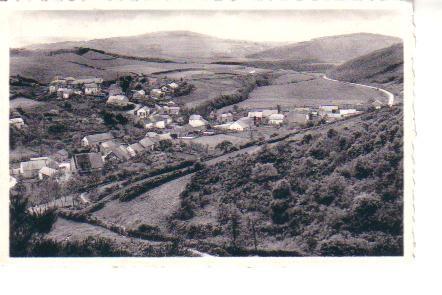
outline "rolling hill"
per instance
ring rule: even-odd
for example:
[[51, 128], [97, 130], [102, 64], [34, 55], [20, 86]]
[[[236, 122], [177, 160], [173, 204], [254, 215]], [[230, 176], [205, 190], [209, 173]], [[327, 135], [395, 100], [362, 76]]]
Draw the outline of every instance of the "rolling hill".
[[335, 79], [351, 82], [366, 83], [384, 83], [403, 84], [403, 44], [396, 44], [387, 48], [381, 49], [360, 57], [351, 60], [337, 67], [329, 73], [329, 76]]
[[181, 195], [180, 209], [171, 221], [171, 227], [176, 234], [201, 246], [201, 251], [224, 251], [229, 255], [258, 255], [345, 256], [393, 256], [402, 255], [403, 221], [403, 109], [399, 106], [393, 109], [385, 108], [331, 126], [301, 134], [296, 138], [267, 147], [254, 154], [233, 158], [195, 173]]
[[143, 57], [156, 57], [174, 59], [205, 59], [220, 58], [241, 57], [270, 48], [276, 44], [223, 39], [197, 33], [186, 31], [165, 31], [161, 32], [150, 33], [134, 36], [122, 37], [118, 37], [85, 41], [63, 42], [48, 44], [39, 44], [26, 47], [27, 49], [36, 50], [52, 50], [71, 49], [77, 47], [87, 47], [123, 55]]
[[273, 60], [314, 60], [318, 62], [333, 63], [339, 64], [382, 48], [388, 47], [396, 43], [402, 42], [399, 38], [375, 34], [363, 33], [332, 36], [318, 38], [303, 42], [280, 46], [269, 49], [256, 53], [251, 54], [246, 57], [251, 58]]

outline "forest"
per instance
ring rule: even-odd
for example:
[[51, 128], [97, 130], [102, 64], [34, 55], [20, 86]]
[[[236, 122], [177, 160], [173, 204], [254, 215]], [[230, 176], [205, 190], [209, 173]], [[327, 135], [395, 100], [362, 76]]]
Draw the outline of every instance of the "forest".
[[256, 154], [238, 157], [197, 172], [181, 195], [181, 207], [170, 222], [170, 227], [183, 238], [204, 243], [210, 248], [221, 247], [225, 255], [237, 255], [241, 253], [272, 253], [272, 245], [278, 244], [278, 250], [293, 251], [303, 256], [394, 256], [403, 254], [403, 114], [402, 105], [369, 112], [348, 123], [327, 128], [322, 131], [309, 131], [298, 141], [284, 141], [272, 147], [265, 147]]

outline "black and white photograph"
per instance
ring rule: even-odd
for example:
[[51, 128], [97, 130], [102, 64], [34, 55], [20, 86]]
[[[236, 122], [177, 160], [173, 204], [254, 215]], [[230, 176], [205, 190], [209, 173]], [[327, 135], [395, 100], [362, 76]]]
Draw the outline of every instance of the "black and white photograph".
[[212, 10], [42, 10], [18, 10], [9, 15], [9, 258], [63, 257], [189, 257], [193, 259], [233, 257], [403, 257], [408, 243], [406, 215], [406, 176], [405, 158], [407, 126], [406, 108], [407, 58], [410, 16], [405, 9]]

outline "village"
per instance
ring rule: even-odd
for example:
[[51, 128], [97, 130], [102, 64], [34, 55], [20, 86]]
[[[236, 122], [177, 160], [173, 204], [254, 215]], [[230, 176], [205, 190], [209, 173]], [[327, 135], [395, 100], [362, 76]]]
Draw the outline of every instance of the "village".
[[[176, 98], [192, 91], [193, 86], [182, 79], [177, 80], [155, 78], [142, 75], [124, 77], [114, 83], [109, 83], [98, 77], [76, 79], [72, 77], [55, 77], [47, 88], [47, 99], [68, 102], [74, 98], [94, 99], [105, 104], [112, 120], [119, 119], [121, 123], [137, 129], [145, 134], [142, 138], [135, 140], [126, 137], [123, 141], [121, 133], [113, 130], [85, 135], [74, 148], [75, 152], [60, 149], [51, 154], [42, 154], [17, 163], [11, 163], [10, 187], [15, 186], [19, 182], [32, 183], [34, 187], [41, 181], [50, 179], [59, 183], [67, 182], [73, 176], [104, 175], [110, 171], [119, 170], [120, 165], [140, 161], [144, 156], [167, 165], [170, 159], [187, 160], [205, 160], [252, 145], [257, 142], [263, 142], [275, 136], [287, 134], [294, 131], [330, 122], [362, 113], [364, 109], [349, 106], [345, 108], [335, 105], [325, 105], [305, 107], [282, 108], [278, 105], [268, 109], [243, 109], [236, 107], [227, 112], [212, 111], [205, 117], [186, 108], [175, 102]], [[17, 130], [26, 130], [27, 122], [16, 113], [11, 113], [10, 126]], [[380, 108], [381, 104], [374, 103], [371, 107]]]

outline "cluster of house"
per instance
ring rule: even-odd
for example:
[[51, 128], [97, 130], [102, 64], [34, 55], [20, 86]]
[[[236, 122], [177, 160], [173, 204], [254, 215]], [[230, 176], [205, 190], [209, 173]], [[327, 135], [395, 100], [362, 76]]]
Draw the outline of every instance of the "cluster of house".
[[246, 117], [242, 117], [236, 120], [233, 120], [233, 113], [224, 113], [217, 115], [217, 121], [222, 123], [214, 126], [215, 129], [223, 130], [238, 131], [244, 131], [250, 129], [254, 126], [258, 126], [262, 124], [276, 125], [278, 126], [283, 124], [285, 118], [284, 114], [279, 113], [279, 111], [275, 109], [265, 109], [261, 110], [255, 110], [249, 111]]
[[56, 93], [59, 99], [69, 99], [73, 94], [82, 95], [82, 94], [95, 96], [100, 95], [102, 90], [101, 87], [103, 82], [103, 78], [96, 78], [98, 77], [91, 78], [77, 79], [73, 77], [69, 77], [63, 78], [56, 77], [50, 84], [48, 90], [50, 94]]
[[19, 176], [25, 179], [37, 178], [41, 180], [57, 176], [69, 178], [70, 175], [77, 173], [81, 175], [87, 174], [102, 170], [106, 162], [115, 163], [120, 163], [128, 160], [147, 151], [152, 151], [156, 143], [162, 140], [172, 139], [170, 133], [158, 134], [154, 132], [148, 132], [144, 138], [130, 145], [119, 143], [113, 135], [109, 133], [103, 133], [85, 136], [81, 141], [81, 146], [89, 148], [90, 152], [74, 154], [70, 159], [67, 151], [63, 149], [58, 151], [52, 155], [47, 157], [30, 158], [28, 161], [21, 162], [19, 167], [11, 170], [11, 175], [14, 179]]

